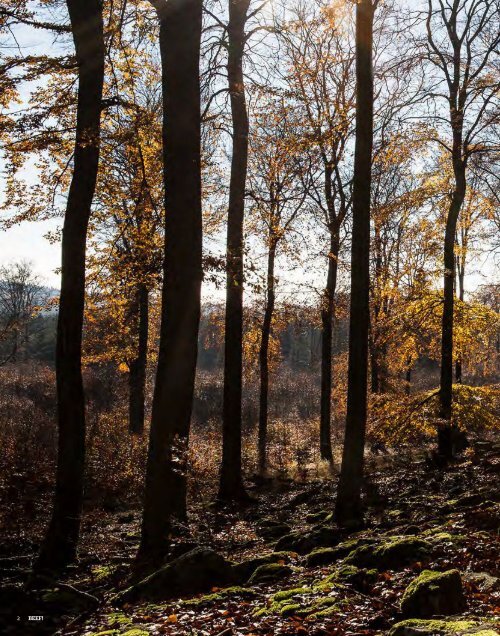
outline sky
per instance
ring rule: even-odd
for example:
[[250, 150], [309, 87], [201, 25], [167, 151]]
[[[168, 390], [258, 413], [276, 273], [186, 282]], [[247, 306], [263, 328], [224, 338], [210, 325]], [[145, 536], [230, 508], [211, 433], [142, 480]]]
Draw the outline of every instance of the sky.
[[[60, 267], [61, 247], [59, 243], [52, 243], [45, 237], [48, 232], [53, 232], [61, 227], [61, 219], [51, 221], [37, 222], [26, 222], [6, 230], [0, 230], [0, 267], [13, 261], [25, 260], [31, 262], [35, 271], [43, 283], [49, 287], [58, 289], [59, 285], [59, 279], [58, 268]], [[470, 292], [486, 282], [493, 282], [493, 278], [498, 279], [498, 267], [495, 267], [493, 254], [485, 254], [470, 264], [470, 272], [467, 278], [466, 287]], [[25, 28], [19, 28], [16, 32], [16, 38], [23, 49], [24, 53], [28, 52], [34, 54], [54, 48], [51, 36], [42, 31]], [[296, 282], [307, 281], [307, 271], [301, 274], [296, 271], [293, 275]], [[28, 180], [36, 178], [36, 172], [28, 166], [26, 175]], [[3, 177], [0, 171], [0, 201], [1, 197]], [[0, 151], [0, 167], [2, 163], [2, 157]], [[213, 296], [213, 289], [208, 293]]]

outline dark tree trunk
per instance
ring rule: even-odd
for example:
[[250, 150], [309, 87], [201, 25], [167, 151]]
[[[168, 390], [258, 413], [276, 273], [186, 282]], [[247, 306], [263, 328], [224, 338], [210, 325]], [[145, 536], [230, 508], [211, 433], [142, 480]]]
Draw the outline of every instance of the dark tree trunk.
[[465, 166], [460, 158], [458, 161], [454, 161], [456, 185], [448, 212], [444, 244], [444, 297], [442, 321], [441, 362], [440, 391], [440, 416], [443, 421], [438, 432], [438, 448], [439, 454], [448, 459], [453, 456], [454, 427], [452, 421], [453, 352], [454, 293], [455, 265], [455, 235], [459, 214], [465, 197], [466, 187]]
[[[461, 262], [457, 265], [458, 273], [457, 271], [459, 300], [463, 303], [464, 299], [464, 290], [465, 268], [464, 257], [462, 257]], [[457, 385], [462, 383], [462, 360], [461, 356], [457, 356], [455, 368], [455, 377]]]
[[373, 33], [373, 10], [372, 0], [360, 0], [356, 6], [356, 83], [357, 87], [356, 136], [353, 195], [353, 211], [349, 353], [347, 414], [341, 473], [338, 488], [336, 512], [338, 522], [344, 525], [361, 517], [361, 494], [367, 410], [368, 341], [369, 329], [369, 277], [371, 170], [373, 142], [373, 82], [372, 59]]
[[330, 238], [330, 249], [327, 282], [321, 315], [322, 323], [322, 343], [321, 376], [320, 419], [320, 457], [331, 464], [333, 459], [331, 440], [331, 404], [332, 382], [332, 344], [334, 313], [334, 308], [337, 279], [339, 247], [339, 239], [337, 231], [331, 231]]
[[157, 371], [153, 401], [141, 542], [137, 559], [140, 564], [156, 564], [162, 561], [168, 551], [172, 516], [184, 518], [186, 514], [187, 457], [196, 367], [202, 273], [202, 243], [200, 97], [199, 63], [202, 16], [202, 0], [170, 0], [164, 3], [155, 2], [160, 23], [160, 43], [164, 113], [163, 134], [163, 152], [165, 188], [165, 255], [163, 278], [161, 330]]
[[260, 385], [259, 408], [258, 449], [258, 454], [259, 470], [260, 474], [265, 474], [267, 467], [267, 446], [268, 412], [269, 372], [269, 344], [271, 332], [271, 328], [275, 305], [275, 279], [274, 275], [276, 251], [276, 243], [271, 243], [268, 255], [267, 282], [266, 303], [264, 316], [261, 333], [261, 342], [259, 354]]
[[81, 362], [82, 335], [85, 297], [85, 263], [87, 230], [98, 172], [100, 123], [104, 74], [104, 45], [102, 3], [98, 0], [67, 0], [78, 65], [78, 96], [73, 175], [69, 191], [62, 237], [62, 266], [56, 352], [56, 368], [58, 423], [58, 458], [54, 504], [52, 516], [36, 567], [40, 570], [62, 568], [75, 560], [79, 536], [83, 493], [85, 452], [85, 409]]
[[379, 356], [376, 343], [375, 344], [373, 336], [370, 336], [369, 340], [370, 362], [371, 389], [372, 394], [379, 394], [381, 390], [380, 373], [379, 360]]
[[138, 333], [137, 354], [130, 364], [129, 375], [129, 429], [132, 434], [141, 435], [144, 430], [145, 406], [145, 392], [147, 361], [148, 345], [149, 313], [149, 295], [148, 290], [145, 285], [140, 284], [137, 291], [137, 297], [134, 302], [134, 316], [137, 321], [137, 329]]
[[228, 34], [229, 42], [227, 66], [233, 130], [231, 171], [227, 231], [227, 279], [225, 321], [223, 414], [223, 448], [218, 499], [223, 500], [238, 500], [246, 498], [242, 474], [241, 445], [242, 413], [242, 363], [243, 315], [243, 236], [246, 180], [247, 176], [249, 123], [246, 101], [243, 68], [243, 58], [246, 40], [245, 29], [249, 0], [230, 0]]

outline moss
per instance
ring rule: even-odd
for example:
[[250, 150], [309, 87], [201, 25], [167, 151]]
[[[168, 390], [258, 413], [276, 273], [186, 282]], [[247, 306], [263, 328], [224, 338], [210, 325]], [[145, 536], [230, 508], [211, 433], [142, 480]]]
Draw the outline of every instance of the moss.
[[267, 564], [278, 563], [289, 563], [298, 557], [297, 553], [286, 551], [280, 551], [245, 561], [235, 565], [233, 568], [234, 580], [245, 583], [259, 567]]
[[401, 622], [395, 625], [389, 632], [389, 636], [405, 636], [412, 633], [412, 630], [419, 631], [424, 635], [434, 635], [462, 633], [475, 627], [478, 623], [471, 621], [463, 620], [459, 621], [431, 620], [410, 619]]
[[150, 632], [138, 628], [134, 628], [134, 629], [129, 630], [121, 634], [121, 636], [150, 636]]
[[272, 597], [273, 601], [280, 602], [294, 597], [294, 596], [311, 593], [313, 588], [307, 587], [299, 587], [297, 588], [292, 588], [287, 590], [283, 590], [277, 593]]
[[109, 626], [116, 626], [114, 625], [124, 626], [132, 623], [132, 619], [122, 612], [114, 612], [107, 615], [107, 622]]
[[109, 630], [98, 632], [93, 632], [88, 635], [89, 636], [119, 636], [120, 633], [119, 630], [113, 629], [114, 630]]
[[327, 510], [323, 510], [318, 512], [306, 515], [305, 519], [306, 523], [313, 524], [329, 521], [333, 518], [333, 514]]
[[433, 546], [430, 542], [414, 536], [406, 536], [389, 537], [379, 544], [361, 545], [350, 553], [345, 560], [347, 564], [380, 569], [389, 569], [398, 568], [407, 564], [426, 557], [430, 552]]
[[284, 578], [292, 573], [292, 567], [278, 563], [269, 563], [259, 566], [254, 572], [248, 582], [251, 584], [271, 582], [279, 579]]
[[91, 571], [92, 577], [95, 582], [100, 582], [106, 579], [112, 575], [115, 569], [108, 566], [94, 566]]
[[297, 603], [293, 603], [295, 604], [286, 604], [282, 606], [279, 612], [282, 616], [288, 616], [293, 615], [300, 611], [301, 607], [301, 605]]
[[439, 532], [434, 534], [430, 537], [430, 541], [434, 543], [446, 542], [449, 543], [460, 543], [465, 539], [464, 535], [452, 534], [448, 532]]
[[436, 615], [451, 615], [461, 613], [466, 604], [459, 570], [450, 570], [445, 573], [425, 570], [409, 584], [403, 596], [401, 603], [401, 608], [404, 615], [410, 617], [429, 618]]
[[248, 598], [256, 597], [256, 592], [252, 589], [235, 586], [219, 590], [218, 592], [192, 599], [181, 601], [181, 605], [185, 607], [197, 607], [226, 599], [232, 596], [236, 596]]
[[306, 556], [306, 562], [309, 567], [321, 566], [330, 564], [334, 562], [338, 559], [338, 554], [335, 548], [315, 548], [310, 554]]

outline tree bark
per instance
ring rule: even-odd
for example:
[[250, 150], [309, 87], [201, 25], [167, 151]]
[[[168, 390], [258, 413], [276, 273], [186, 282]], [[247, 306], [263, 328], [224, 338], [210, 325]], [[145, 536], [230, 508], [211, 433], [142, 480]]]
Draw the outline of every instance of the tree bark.
[[369, 261], [370, 239], [371, 170], [373, 142], [373, 80], [372, 61], [374, 8], [371, 0], [360, 0], [356, 6], [356, 88], [357, 96], [355, 157], [353, 191], [353, 218], [352, 241], [349, 355], [347, 412], [342, 463], [336, 503], [336, 515], [339, 523], [344, 525], [361, 518], [361, 493], [367, 412], [368, 340], [369, 330]]
[[270, 246], [268, 256], [266, 301], [265, 310], [261, 333], [261, 342], [259, 354], [260, 385], [259, 404], [258, 452], [259, 470], [260, 474], [265, 474], [267, 467], [267, 446], [268, 412], [269, 372], [269, 344], [271, 332], [271, 328], [275, 305], [275, 278], [274, 273], [275, 267], [276, 245], [273, 241]]
[[51, 519], [36, 566], [38, 570], [63, 568], [75, 560], [79, 536], [83, 493], [85, 453], [85, 409], [81, 362], [85, 293], [85, 264], [87, 229], [97, 180], [105, 53], [103, 27], [102, 3], [98, 0], [67, 0], [78, 66], [78, 95], [73, 175], [69, 191], [62, 235], [62, 262], [61, 285], [57, 330], [56, 367], [58, 434], [58, 457], [54, 506]]
[[466, 177], [465, 166], [461, 158], [454, 159], [455, 176], [456, 184], [448, 212], [445, 234], [444, 247], [444, 296], [442, 322], [441, 362], [440, 387], [440, 417], [443, 421], [438, 430], [438, 453], [449, 460], [453, 455], [454, 427], [452, 421], [453, 352], [454, 297], [455, 261], [455, 235], [459, 215], [466, 193]]
[[322, 343], [321, 376], [320, 419], [320, 456], [324, 460], [332, 464], [333, 458], [331, 439], [331, 404], [332, 382], [332, 344], [335, 298], [337, 279], [339, 247], [338, 231], [330, 231], [330, 250], [328, 268], [327, 284], [325, 290], [323, 306], [321, 314], [322, 324]]
[[159, 354], [153, 402], [141, 539], [137, 562], [154, 566], [163, 560], [168, 551], [172, 517], [186, 518], [187, 457], [197, 357], [197, 345], [200, 316], [200, 300], [202, 276], [202, 243], [200, 93], [199, 65], [202, 16], [202, 0], [169, 0], [165, 3], [155, 2], [160, 23], [160, 48], [162, 64], [163, 116], [163, 152], [165, 191], [165, 250]]
[[[463, 304], [464, 300], [464, 290], [465, 268], [465, 257], [463, 256], [460, 263], [457, 263], [457, 268], [458, 290], [459, 299]], [[456, 358], [455, 373], [455, 379], [457, 384], [462, 384], [462, 359], [460, 355]]]
[[223, 500], [238, 500], [246, 498], [246, 492], [243, 484], [241, 450], [242, 409], [242, 387], [243, 305], [243, 236], [246, 180], [247, 176], [249, 124], [243, 70], [243, 57], [246, 40], [245, 31], [249, 0], [229, 0], [229, 16], [228, 33], [229, 41], [227, 66], [233, 130], [231, 170], [227, 230], [227, 269], [225, 325], [224, 361], [223, 419], [223, 444], [218, 499]]
[[138, 323], [137, 327], [138, 333], [137, 354], [130, 364], [129, 375], [129, 429], [132, 434], [141, 435], [144, 430], [145, 408], [145, 391], [148, 347], [149, 315], [149, 295], [148, 290], [144, 284], [140, 284], [137, 291], [137, 297], [134, 303], [136, 307], [136, 316]]

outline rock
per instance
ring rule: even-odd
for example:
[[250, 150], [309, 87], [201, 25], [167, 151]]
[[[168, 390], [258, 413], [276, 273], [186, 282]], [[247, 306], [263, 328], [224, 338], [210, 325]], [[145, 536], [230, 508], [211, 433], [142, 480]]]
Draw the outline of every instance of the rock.
[[436, 615], [448, 616], [460, 613], [465, 609], [466, 603], [462, 585], [462, 579], [458, 570], [450, 570], [444, 573], [425, 570], [409, 585], [404, 594], [401, 603], [401, 609], [404, 616], [414, 618], [429, 618]]
[[337, 545], [339, 541], [339, 534], [335, 529], [327, 526], [321, 526], [309, 532], [294, 532], [284, 536], [277, 543], [275, 547], [275, 551], [292, 551], [301, 554], [306, 554], [319, 547], [331, 547]]
[[463, 496], [456, 500], [455, 507], [458, 508], [467, 508], [476, 506], [481, 504], [485, 500], [482, 494], [476, 493], [472, 493]]
[[92, 595], [77, 589], [70, 585], [59, 583], [52, 589], [42, 591], [41, 600], [46, 604], [56, 608], [67, 609], [73, 609], [80, 610], [92, 608], [99, 604], [99, 600]]
[[468, 572], [463, 575], [463, 579], [467, 582], [474, 584], [481, 592], [492, 592], [500, 590], [500, 580], [499, 578], [484, 572]]
[[269, 520], [263, 520], [259, 525], [256, 530], [257, 534], [265, 539], [278, 539], [291, 532], [291, 526], [286, 523]]
[[193, 595], [210, 589], [215, 586], [224, 585], [233, 581], [234, 573], [234, 565], [219, 554], [209, 548], [199, 547], [173, 560], [143, 580], [117, 595], [113, 600], [118, 603], [132, 602], [139, 599], [160, 600], [170, 598], [174, 596]]
[[394, 537], [386, 539], [379, 544], [369, 545], [361, 545], [349, 554], [345, 560], [346, 563], [361, 567], [376, 568], [380, 570], [389, 569], [397, 569], [426, 557], [430, 554], [432, 547], [431, 543], [418, 537], [410, 536], [403, 537]]
[[289, 576], [292, 572], [292, 568], [287, 565], [276, 563], [269, 563], [258, 567], [254, 572], [248, 581], [249, 586], [250, 585], [273, 582]]
[[233, 577], [235, 581], [245, 583], [259, 566], [276, 563], [281, 564], [289, 563], [296, 554], [292, 552], [274, 552], [264, 556], [255, 558], [236, 564], [233, 568]]
[[306, 563], [308, 567], [314, 567], [328, 565], [335, 562], [338, 558], [336, 549], [332, 548], [315, 548], [311, 553], [306, 556]]
[[486, 625], [481, 625], [474, 621], [466, 620], [425, 620], [411, 619], [399, 623], [392, 627], [388, 636], [462, 636], [475, 634], [475, 636], [499, 636], [497, 631]]
[[369, 570], [364, 568], [360, 569], [352, 565], [344, 565], [331, 575], [331, 580], [349, 584], [355, 589], [359, 591], [365, 591], [372, 587], [374, 583], [378, 580], [379, 574], [377, 570], [373, 569]]
[[330, 521], [333, 517], [333, 513], [327, 510], [323, 510], [318, 512], [306, 515], [305, 519], [306, 523], [311, 524], [319, 524], [323, 522]]

